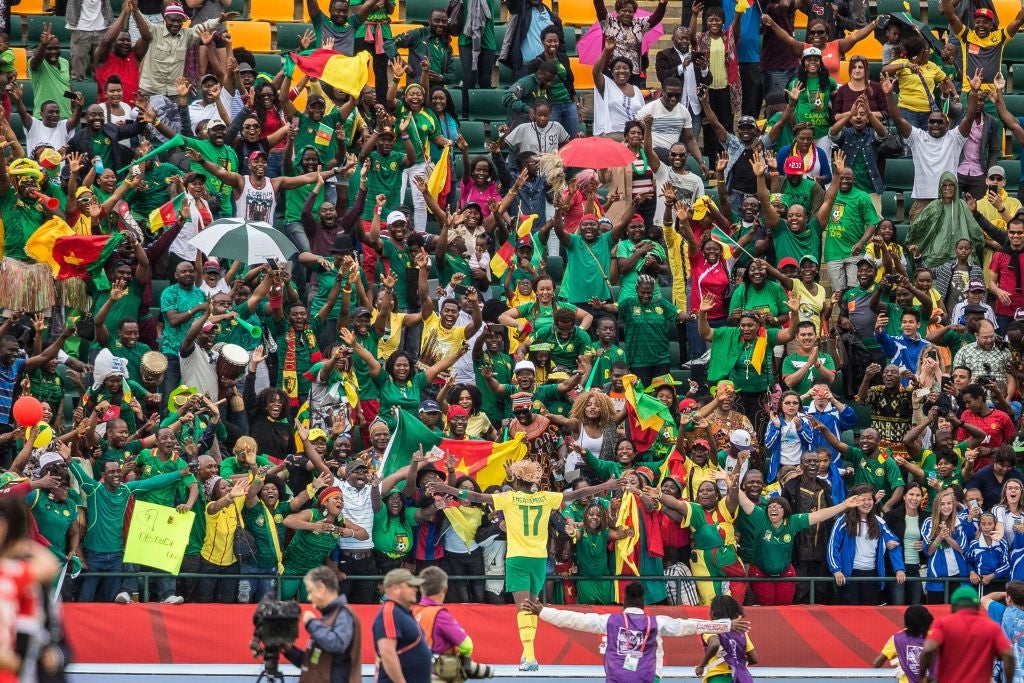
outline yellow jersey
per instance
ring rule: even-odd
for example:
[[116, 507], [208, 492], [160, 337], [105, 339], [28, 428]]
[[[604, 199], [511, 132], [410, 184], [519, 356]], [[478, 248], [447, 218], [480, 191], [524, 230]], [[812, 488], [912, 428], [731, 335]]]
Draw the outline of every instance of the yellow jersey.
[[504, 513], [507, 538], [506, 557], [547, 558], [548, 524], [551, 511], [560, 510], [563, 500], [563, 494], [545, 491], [535, 493], [516, 491], [492, 494], [494, 508]]
[[[705, 683], [713, 679], [717, 676], [728, 675], [731, 677], [732, 671], [730, 666], [718, 653], [709, 663], [705, 671], [703, 679]], [[750, 651], [754, 650], [754, 646], [748, 634], [746, 640], [745, 652], [749, 653]], [[716, 634], [702, 634], [702, 641], [706, 644], [711, 637]]]

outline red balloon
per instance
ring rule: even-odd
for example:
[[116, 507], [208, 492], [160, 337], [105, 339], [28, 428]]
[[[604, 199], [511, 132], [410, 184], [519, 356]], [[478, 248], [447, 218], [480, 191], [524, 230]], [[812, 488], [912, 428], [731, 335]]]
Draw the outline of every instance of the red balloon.
[[43, 404], [37, 399], [30, 396], [23, 396], [14, 403], [12, 409], [12, 415], [19, 426], [26, 427], [32, 426], [40, 422], [43, 418]]

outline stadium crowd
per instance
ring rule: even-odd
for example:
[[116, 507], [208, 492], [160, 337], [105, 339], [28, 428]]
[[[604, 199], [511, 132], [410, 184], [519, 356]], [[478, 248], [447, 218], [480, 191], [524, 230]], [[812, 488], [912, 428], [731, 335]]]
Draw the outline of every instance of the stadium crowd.
[[[512, 593], [503, 576], [523, 559], [546, 562], [547, 599], [556, 604], [621, 604], [625, 586], [642, 577], [645, 604], [709, 604], [717, 594], [758, 606], [808, 602], [813, 576], [816, 602], [862, 605], [940, 603], [962, 583], [987, 594], [1024, 575], [1024, 434], [1018, 434], [1024, 373], [1024, 208], [1007, 187], [1003, 138], [1024, 141], [1024, 127], [1008, 107], [1002, 53], [1024, 22], [1024, 9], [1000, 21], [991, 0], [942, 1], [940, 29], [858, 3], [796, 0], [684, 5], [681, 25], [664, 26], [667, 0], [640, 14], [635, 0], [594, 1], [593, 92], [577, 91], [561, 19], [544, 0], [438, 0], [426, 26], [392, 34], [393, 0], [306, 2], [310, 25], [275, 73], [256, 72], [256, 54], [232, 42], [230, 3], [70, 0], [53, 16], [69, 30], [70, 59], [52, 25], [44, 23], [20, 81], [12, 37], [0, 32], [0, 217], [4, 226], [0, 276], [0, 497], [25, 501], [0, 506], [11, 539], [21, 525], [50, 554], [19, 565], [25, 544], [2, 543], [11, 592], [52, 578], [67, 601], [140, 601], [142, 578], [95, 574], [148, 571], [124, 561], [125, 536], [136, 500], [196, 513], [181, 572], [148, 580], [154, 602], [255, 602], [268, 593], [305, 597], [304, 574], [322, 564], [334, 570], [350, 603], [378, 602], [383, 573], [440, 566], [449, 574], [448, 602], [511, 603]], [[513, 75], [500, 97], [509, 119], [489, 125], [490, 141], [474, 151], [467, 136], [476, 93], [494, 86], [499, 68]], [[884, 203], [886, 164], [913, 164], [912, 189], [901, 202]], [[276, 226], [286, 259], [250, 258], [261, 221]], [[212, 255], [192, 243], [236, 218]], [[858, 44], [873, 35], [883, 44], [881, 65], [858, 55]], [[43, 418], [21, 421], [17, 402], [37, 398]], [[544, 492], [542, 505], [514, 506], [515, 492]], [[651, 60], [646, 39], [657, 29], [671, 35]], [[794, 30], [797, 9], [810, 15], [803, 41]], [[72, 85], [94, 81], [94, 103]], [[11, 8], [5, 4], [0, 31], [12, 31]], [[318, 79], [295, 65], [324, 65]]]

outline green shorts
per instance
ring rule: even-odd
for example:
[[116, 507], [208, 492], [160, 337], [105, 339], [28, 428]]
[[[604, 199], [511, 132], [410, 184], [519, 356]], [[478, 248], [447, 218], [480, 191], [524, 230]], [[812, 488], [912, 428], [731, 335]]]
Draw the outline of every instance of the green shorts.
[[510, 592], [523, 591], [528, 591], [531, 596], [540, 596], [546, 579], [547, 558], [506, 557], [506, 573], [505, 582], [506, 590]]

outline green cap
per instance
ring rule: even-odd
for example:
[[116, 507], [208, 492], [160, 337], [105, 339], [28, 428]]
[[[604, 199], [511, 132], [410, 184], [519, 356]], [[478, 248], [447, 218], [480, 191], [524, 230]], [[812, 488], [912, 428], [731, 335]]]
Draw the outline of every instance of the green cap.
[[819, 260], [814, 255], [806, 254], [800, 257], [800, 263], [806, 260], [810, 260], [812, 262], [816, 265], [819, 265]]
[[950, 601], [950, 605], [971, 605], [975, 606], [979, 605], [978, 589], [976, 587], [962, 586], [953, 591]]

